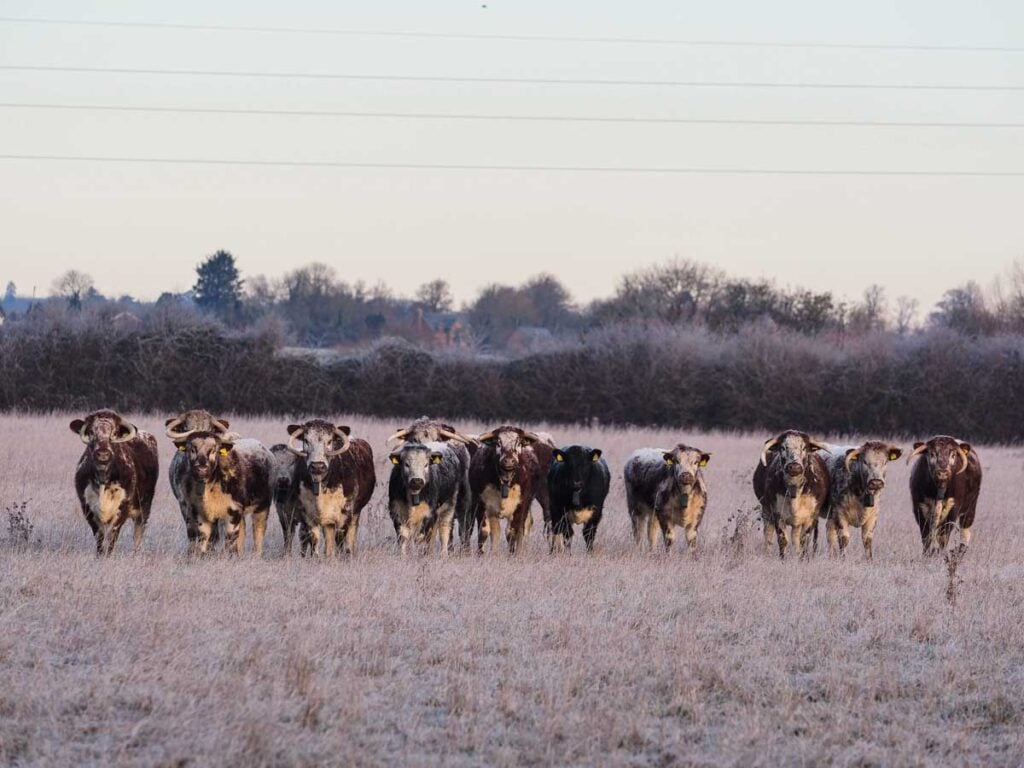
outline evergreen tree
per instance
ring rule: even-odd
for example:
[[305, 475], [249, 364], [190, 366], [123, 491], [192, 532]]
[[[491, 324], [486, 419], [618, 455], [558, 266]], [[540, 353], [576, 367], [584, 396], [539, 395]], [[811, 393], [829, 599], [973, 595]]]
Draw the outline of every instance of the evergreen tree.
[[197, 306], [204, 311], [211, 312], [226, 321], [231, 321], [239, 314], [243, 283], [233, 257], [228, 251], [219, 250], [197, 266], [197, 282], [193, 288], [194, 298]]

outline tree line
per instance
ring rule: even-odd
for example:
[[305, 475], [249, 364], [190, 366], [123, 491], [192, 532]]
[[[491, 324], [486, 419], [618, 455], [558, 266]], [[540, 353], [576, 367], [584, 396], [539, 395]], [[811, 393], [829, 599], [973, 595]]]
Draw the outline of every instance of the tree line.
[[401, 338], [428, 349], [451, 347], [480, 351], [535, 351], [585, 339], [589, 334], [624, 325], [698, 328], [721, 334], [739, 333], [756, 324], [807, 335], [862, 335], [883, 331], [903, 335], [931, 328], [943, 328], [973, 336], [1024, 332], [1024, 268], [1018, 262], [986, 292], [975, 281], [949, 289], [930, 312], [920, 317], [917, 302], [905, 296], [890, 300], [882, 286], [872, 285], [857, 300], [845, 300], [828, 291], [779, 286], [770, 280], [734, 277], [711, 265], [679, 259], [624, 274], [612, 295], [587, 303], [576, 302], [564, 284], [551, 274], [535, 275], [519, 285], [489, 284], [458, 308], [450, 287], [444, 279], [430, 280], [409, 297], [398, 296], [384, 284], [373, 286], [341, 280], [332, 266], [312, 263], [273, 279], [260, 275], [243, 278], [233, 254], [219, 250], [199, 263], [193, 288], [182, 294], [164, 293], [152, 304], [129, 297], [104, 297], [87, 274], [72, 270], [54, 280], [51, 297], [26, 305], [10, 283], [2, 304], [11, 320], [43, 314], [51, 319], [82, 313], [98, 316], [118, 316], [127, 324], [151, 317], [195, 315], [215, 320], [231, 331], [264, 331], [271, 327], [288, 346], [320, 348], [355, 348], [389, 336]]

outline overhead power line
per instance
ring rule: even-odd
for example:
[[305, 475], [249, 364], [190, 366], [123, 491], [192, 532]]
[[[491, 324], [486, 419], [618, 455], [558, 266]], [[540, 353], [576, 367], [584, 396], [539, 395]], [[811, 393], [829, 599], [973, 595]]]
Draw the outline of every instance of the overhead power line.
[[265, 116], [331, 118], [406, 119], [469, 121], [561, 122], [576, 123], [719, 125], [838, 127], [1007, 129], [1024, 129], [1024, 123], [990, 122], [967, 122], [840, 120], [812, 119], [807, 120], [740, 118], [684, 118], [551, 115], [541, 115], [351, 111], [159, 106], [101, 105], [42, 103], [0, 103], [0, 109], [25, 109], [174, 114]]
[[27, 24], [190, 31], [220, 31], [271, 34], [295, 34], [466, 40], [609, 44], [708, 47], [870, 50], [996, 53], [1023, 53], [1024, 47], [1009, 46], [905, 44], [840, 43], [815, 41], [799, 42], [781, 42], [600, 36], [535, 35], [436, 32], [407, 30], [374, 30], [356, 29], [246, 26], [221, 24], [195, 24], [183, 23], [0, 17], [0, 22]]
[[455, 76], [353, 74], [251, 71], [90, 67], [44, 65], [0, 65], [0, 71], [60, 72], [106, 74], [248, 78], [370, 81], [395, 82], [428, 82], [496, 84], [622, 86], [705, 88], [804, 89], [912, 90], [923, 91], [973, 91], [1024, 92], [1024, 85], [976, 84], [878, 83], [828, 83], [749, 81], [659, 80], [581, 79]]
[[39, 161], [149, 164], [241, 166], [264, 167], [406, 170], [545, 172], [679, 175], [808, 176], [925, 177], [974, 177], [1009, 178], [1024, 177], [1024, 171], [906, 170], [801, 169], [759, 168], [604, 166], [509, 165], [505, 164], [444, 163], [394, 163], [372, 162], [184, 158], [62, 155], [43, 154], [0, 154], [0, 161]]

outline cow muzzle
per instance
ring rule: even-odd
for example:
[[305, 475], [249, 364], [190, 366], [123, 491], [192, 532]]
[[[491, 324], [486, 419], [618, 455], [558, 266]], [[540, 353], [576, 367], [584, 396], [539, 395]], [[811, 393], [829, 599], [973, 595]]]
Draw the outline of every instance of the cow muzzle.
[[936, 480], [942, 483], [948, 482], [951, 476], [951, 471], [947, 469], [935, 471], [935, 476]]
[[785, 470], [786, 475], [790, 477], [801, 477], [804, 473], [804, 468], [802, 464], [797, 462], [791, 462], [786, 465]]
[[867, 489], [872, 492], [876, 492], [880, 491], [884, 488], [885, 484], [884, 480], [878, 479], [873, 479], [868, 481], [867, 485]]

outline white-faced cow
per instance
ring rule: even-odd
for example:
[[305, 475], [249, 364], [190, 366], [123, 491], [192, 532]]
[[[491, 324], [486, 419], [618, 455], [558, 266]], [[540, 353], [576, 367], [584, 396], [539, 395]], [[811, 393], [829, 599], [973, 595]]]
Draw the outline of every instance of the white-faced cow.
[[573, 526], [580, 525], [588, 553], [593, 551], [595, 537], [602, 518], [605, 501], [610, 487], [610, 472], [601, 450], [581, 445], [573, 445], [553, 451], [553, 462], [548, 474], [548, 488], [550, 496], [550, 550], [569, 549], [574, 533]]
[[707, 505], [708, 493], [703, 470], [710, 461], [711, 454], [684, 444], [679, 444], [670, 450], [645, 448], [635, 451], [627, 460], [624, 470], [627, 504], [635, 542], [642, 547], [645, 533], [651, 550], [655, 547], [659, 528], [667, 551], [671, 550], [676, 536], [675, 527], [683, 527], [689, 551], [695, 551], [698, 530]]
[[94, 535], [98, 554], [110, 554], [115, 547], [122, 527], [129, 519], [133, 521], [134, 549], [139, 551], [150, 514], [158, 475], [158, 451], [155, 437], [125, 420], [113, 410], [100, 410], [70, 422], [70, 428], [86, 446], [75, 471], [75, 487], [82, 511]]
[[320, 542], [324, 541], [324, 555], [334, 556], [336, 545], [350, 555], [356, 555], [358, 527], [361, 513], [373, 494], [376, 478], [372, 449], [365, 440], [350, 437], [350, 428], [315, 418], [302, 424], [288, 426], [289, 446], [300, 458], [296, 468], [296, 483], [306, 539], [302, 543], [303, 553], [320, 554]]
[[390, 454], [390, 460], [393, 465], [389, 481], [389, 510], [402, 554], [406, 554], [410, 541], [421, 546], [425, 553], [432, 550], [435, 539], [439, 541], [442, 555], [449, 552], [456, 510], [459, 505], [465, 477], [464, 467], [455, 443], [431, 442], [424, 444], [408, 442]]
[[246, 516], [251, 516], [253, 525], [253, 552], [261, 555], [272, 496], [270, 482], [274, 461], [273, 456], [260, 442], [250, 439], [233, 440], [213, 431], [178, 432], [175, 438], [178, 450], [183, 457], [172, 476], [172, 486], [175, 497], [181, 501], [191, 553], [202, 554], [208, 552], [218, 524], [225, 526], [225, 550], [239, 554], [244, 553]]
[[480, 444], [475, 438], [461, 433], [452, 426], [441, 421], [424, 416], [415, 421], [407, 427], [398, 430], [388, 438], [388, 443], [398, 442], [396, 449], [403, 445], [413, 444], [446, 443], [451, 446], [459, 463], [459, 486], [453, 518], [458, 522], [461, 547], [464, 552], [469, 548], [471, 535], [475, 523], [470, 505], [471, 495], [469, 484], [469, 468], [472, 457]]
[[828, 446], [814, 440], [805, 432], [789, 430], [765, 442], [753, 479], [754, 492], [761, 505], [766, 551], [777, 538], [780, 557], [784, 558], [788, 544], [787, 527], [797, 555], [805, 555], [808, 551], [808, 540], [811, 535], [817, 536], [817, 519], [827, 500], [830, 486], [828, 468], [818, 451], [828, 451]]
[[982, 469], [978, 455], [969, 444], [951, 436], [934, 436], [926, 442], [916, 442], [907, 462], [918, 457], [911, 472], [910, 485], [914, 515], [919, 527], [924, 553], [929, 554], [945, 550], [951, 533], [957, 527], [960, 532], [959, 552], [964, 552], [969, 545], [982, 479]]
[[473, 498], [472, 507], [478, 527], [478, 549], [482, 552], [487, 539], [491, 538], [491, 552], [497, 553], [497, 542], [501, 532], [501, 520], [507, 521], [506, 537], [510, 553], [514, 553], [522, 547], [529, 533], [532, 522], [530, 508], [535, 495], [540, 469], [537, 453], [531, 448], [539, 442], [539, 437], [535, 434], [514, 426], [501, 426], [478, 437], [481, 445], [473, 457], [470, 468], [470, 485]]
[[830, 555], [844, 555], [850, 538], [850, 528], [860, 528], [866, 559], [872, 559], [873, 536], [881, 506], [881, 496], [885, 483], [887, 464], [902, 456], [902, 450], [897, 446], [877, 441], [868, 441], [857, 447], [852, 446], [833, 449], [826, 460], [830, 477], [830, 488], [828, 500], [821, 513], [826, 519], [826, 532]]

